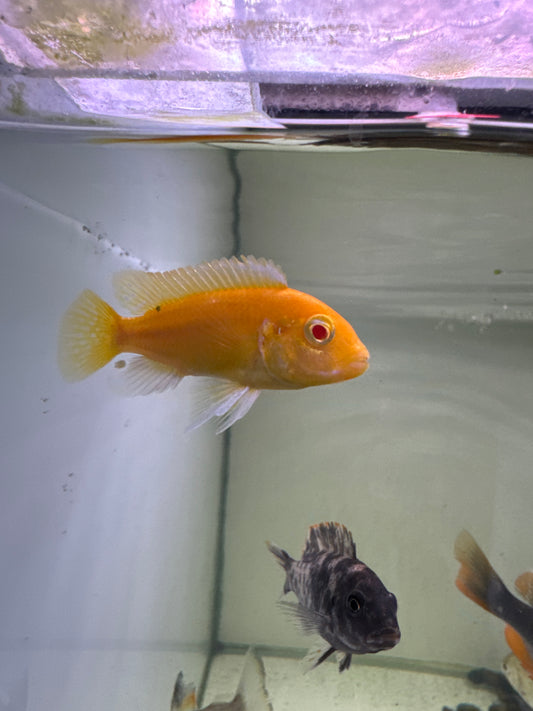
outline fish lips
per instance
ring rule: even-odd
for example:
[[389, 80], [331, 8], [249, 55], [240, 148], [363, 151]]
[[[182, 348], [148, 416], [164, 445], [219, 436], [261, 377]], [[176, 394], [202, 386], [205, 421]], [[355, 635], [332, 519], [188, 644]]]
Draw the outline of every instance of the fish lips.
[[362, 347], [355, 353], [354, 353], [352, 358], [349, 362], [345, 362], [341, 368], [350, 373], [350, 377], [357, 377], [363, 374], [368, 369], [370, 356], [368, 350], [361, 343]]
[[369, 356], [360, 355], [353, 359], [348, 361], [343, 361], [335, 368], [331, 371], [332, 377], [330, 378], [330, 382], [339, 382], [352, 379], [360, 376], [369, 368]]
[[400, 630], [396, 628], [390, 627], [378, 631], [368, 635], [365, 641], [369, 651], [372, 652], [376, 652], [392, 648], [397, 645], [401, 638]]
[[369, 362], [367, 357], [365, 360], [361, 359], [357, 360], [352, 363], [352, 370], [356, 373], [356, 377], [363, 374], [369, 367]]

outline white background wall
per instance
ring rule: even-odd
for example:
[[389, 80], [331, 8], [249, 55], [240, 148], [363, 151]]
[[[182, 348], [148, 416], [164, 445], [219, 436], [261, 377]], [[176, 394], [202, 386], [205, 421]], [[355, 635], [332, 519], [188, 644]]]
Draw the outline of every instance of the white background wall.
[[0, 706], [11, 709], [78, 711], [99, 709], [168, 708], [176, 672], [182, 668], [190, 681], [200, 679], [211, 620], [222, 439], [205, 429], [184, 435], [189, 418], [190, 386], [184, 382], [177, 391], [143, 398], [123, 398], [113, 392], [108, 369], [81, 383], [65, 384], [56, 365], [58, 324], [65, 309], [83, 288], [91, 288], [114, 304], [110, 278], [115, 271], [147, 263], [154, 269], [185, 265], [231, 253], [231, 202], [233, 187], [223, 151], [78, 144], [64, 136], [45, 139], [21, 132], [0, 134], [0, 325], [2, 336], [0, 462]]

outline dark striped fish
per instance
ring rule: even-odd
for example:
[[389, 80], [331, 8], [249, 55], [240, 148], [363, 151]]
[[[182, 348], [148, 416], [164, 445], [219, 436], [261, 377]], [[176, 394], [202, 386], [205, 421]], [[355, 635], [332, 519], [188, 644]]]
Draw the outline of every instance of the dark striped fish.
[[293, 591], [298, 599], [298, 603], [283, 602], [279, 603], [296, 618], [305, 633], [317, 633], [327, 642], [327, 646], [313, 666], [320, 664], [336, 650], [345, 654], [339, 666], [339, 672], [349, 668], [353, 654], [374, 653], [394, 647], [400, 640], [400, 632], [396, 616], [397, 604], [395, 596], [387, 590], [377, 575], [356, 557], [356, 549], [351, 534], [344, 525], [336, 523], [321, 523], [310, 527], [301, 560], [296, 561], [285, 551], [270, 543], [266, 544], [286, 572], [286, 579], [283, 590], [284, 594]]

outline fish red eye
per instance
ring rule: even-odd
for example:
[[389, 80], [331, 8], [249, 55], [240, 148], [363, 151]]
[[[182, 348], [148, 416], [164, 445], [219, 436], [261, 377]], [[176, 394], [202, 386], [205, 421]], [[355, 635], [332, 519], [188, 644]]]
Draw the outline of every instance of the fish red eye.
[[328, 316], [322, 315], [318, 315], [310, 318], [305, 325], [305, 334], [308, 341], [314, 345], [323, 345], [330, 342], [334, 335], [335, 331], [333, 322]]
[[314, 338], [318, 341], [322, 341], [326, 340], [329, 335], [329, 331], [325, 325], [316, 323], [311, 327], [311, 331]]

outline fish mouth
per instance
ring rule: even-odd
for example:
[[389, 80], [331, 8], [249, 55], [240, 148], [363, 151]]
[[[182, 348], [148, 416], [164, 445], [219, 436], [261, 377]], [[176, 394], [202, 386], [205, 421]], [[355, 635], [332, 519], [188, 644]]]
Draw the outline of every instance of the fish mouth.
[[369, 355], [365, 356], [367, 357], [361, 356], [355, 360], [350, 363], [350, 371], [355, 375], [352, 377], [357, 377], [361, 375], [368, 369], [369, 365]]
[[397, 645], [402, 635], [398, 629], [391, 628], [387, 628], [371, 634], [365, 639], [369, 647], [375, 648], [379, 651], [386, 649], [390, 649]]
[[369, 367], [369, 363], [368, 358], [364, 360], [362, 360], [356, 361], [354, 365], [357, 370], [358, 370], [359, 374], [363, 374], [368, 368]]

